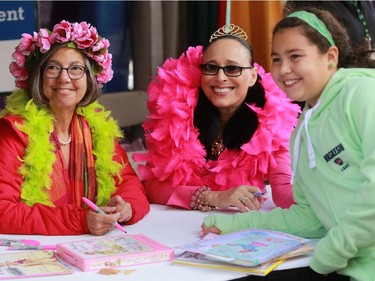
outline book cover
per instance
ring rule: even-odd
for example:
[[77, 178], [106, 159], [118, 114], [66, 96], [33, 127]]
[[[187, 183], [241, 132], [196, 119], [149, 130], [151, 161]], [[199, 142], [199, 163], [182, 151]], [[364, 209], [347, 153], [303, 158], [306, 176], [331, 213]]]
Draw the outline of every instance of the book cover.
[[196, 242], [178, 247], [183, 250], [202, 254], [206, 256], [206, 258], [219, 261], [245, 266], [257, 266], [301, 247], [308, 240], [302, 238], [281, 232], [259, 229], [247, 229], [216, 236], [208, 239], [202, 239]]
[[207, 258], [205, 255], [197, 253], [191, 252], [184, 252], [183, 254], [177, 257], [172, 262], [177, 265], [192, 266], [199, 267], [216, 269], [234, 271], [247, 273], [252, 275], [261, 276], [265, 276], [273, 270], [278, 266], [284, 262], [284, 260], [277, 260], [266, 262], [262, 264], [255, 266], [251, 267], [236, 265], [224, 262], [216, 261]]
[[55, 255], [54, 251], [50, 250], [34, 250], [36, 251], [14, 252], [4, 252], [0, 254], [0, 280], [26, 278], [47, 276], [56, 275], [62, 275], [71, 274], [74, 272], [62, 263]]
[[132, 235], [128, 234], [112, 237], [106, 237], [61, 243], [57, 244], [56, 254], [63, 260], [75, 266], [84, 271], [89, 271], [112, 267], [124, 267], [172, 260], [174, 256], [174, 250], [156, 241], [145, 235], [141, 234]]

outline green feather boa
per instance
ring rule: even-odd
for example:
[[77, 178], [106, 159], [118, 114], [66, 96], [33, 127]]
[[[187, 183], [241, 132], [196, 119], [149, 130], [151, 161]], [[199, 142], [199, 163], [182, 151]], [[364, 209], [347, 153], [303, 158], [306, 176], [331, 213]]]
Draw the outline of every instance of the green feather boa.
[[[50, 141], [50, 136], [54, 129], [54, 119], [47, 108], [40, 108], [35, 104], [26, 91], [22, 90], [18, 90], [9, 96], [8, 95], [5, 109], [0, 112], [0, 119], [8, 114], [19, 115], [24, 119], [23, 124], [17, 124], [17, 127], [28, 136], [28, 145], [25, 151], [25, 156], [19, 171], [23, 178], [21, 197], [27, 205], [31, 206], [36, 203], [53, 206], [47, 192], [51, 187], [51, 179], [52, 167], [56, 159], [55, 151], [56, 147], [54, 143]], [[115, 138], [122, 138], [122, 132], [114, 119], [110, 115], [110, 111], [105, 111], [103, 106], [96, 102], [88, 106], [77, 108], [77, 114], [84, 116], [88, 123], [92, 132], [93, 144], [93, 151], [95, 159], [95, 168], [98, 188], [97, 197], [97, 205], [105, 205], [109, 200], [111, 195], [115, 190], [115, 176], [120, 177], [119, 173], [124, 166], [112, 160], [115, 148], [114, 143]]]

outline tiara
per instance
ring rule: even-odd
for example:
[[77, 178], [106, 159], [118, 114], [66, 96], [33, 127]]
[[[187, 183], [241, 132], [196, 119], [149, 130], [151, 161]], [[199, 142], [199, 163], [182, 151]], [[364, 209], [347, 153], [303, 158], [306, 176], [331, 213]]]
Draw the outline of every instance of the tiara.
[[105, 83], [111, 80], [113, 76], [112, 63], [112, 55], [107, 51], [110, 44], [108, 40], [98, 35], [96, 28], [86, 22], [76, 23], [72, 23], [64, 20], [55, 25], [52, 32], [45, 28], [40, 29], [39, 32], [33, 32], [33, 35], [27, 33], [23, 33], [19, 44], [15, 47], [15, 51], [12, 55], [13, 60], [9, 67], [10, 72], [15, 78], [15, 86], [21, 89], [28, 89], [28, 84], [29, 72], [37, 57], [48, 52], [53, 44], [58, 43], [66, 43], [68, 47], [77, 48], [81, 50], [94, 62], [94, 66], [91, 70], [94, 74], [100, 86]]
[[212, 34], [209, 40], [209, 44], [210, 43], [214, 40], [220, 37], [230, 35], [238, 37], [246, 41], [248, 37], [246, 33], [243, 29], [236, 25], [232, 24], [227, 24], [220, 28]]

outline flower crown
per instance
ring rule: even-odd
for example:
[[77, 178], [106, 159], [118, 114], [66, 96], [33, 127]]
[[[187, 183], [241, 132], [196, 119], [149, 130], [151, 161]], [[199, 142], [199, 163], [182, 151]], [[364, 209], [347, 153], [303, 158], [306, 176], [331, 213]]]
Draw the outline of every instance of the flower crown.
[[53, 44], [58, 43], [67, 43], [68, 47], [81, 49], [94, 63], [94, 68], [90, 70], [96, 75], [97, 82], [101, 85], [111, 80], [113, 76], [112, 63], [112, 55], [107, 51], [110, 44], [108, 40], [98, 35], [96, 28], [86, 22], [76, 23], [71, 23], [64, 20], [55, 25], [52, 32], [45, 28], [40, 29], [39, 32], [33, 32], [33, 36], [27, 33], [23, 33], [19, 44], [12, 55], [13, 60], [9, 67], [11, 73], [15, 78], [15, 86], [21, 89], [28, 89], [28, 84], [29, 72], [36, 59], [40, 54], [44, 54], [48, 52]]

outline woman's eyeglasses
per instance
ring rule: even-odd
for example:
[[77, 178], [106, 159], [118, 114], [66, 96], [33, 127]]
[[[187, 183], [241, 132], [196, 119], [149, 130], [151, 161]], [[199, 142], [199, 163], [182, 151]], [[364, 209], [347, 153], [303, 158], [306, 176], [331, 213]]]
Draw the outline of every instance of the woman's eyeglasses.
[[229, 65], [225, 66], [222, 67], [217, 65], [211, 64], [201, 64], [200, 66], [202, 74], [207, 75], [217, 75], [218, 71], [221, 69], [223, 70], [226, 76], [231, 77], [237, 77], [241, 75], [243, 69], [252, 69], [253, 67], [251, 66], [245, 67], [233, 65]]
[[88, 69], [86, 67], [78, 65], [73, 65], [69, 67], [65, 68], [59, 66], [54, 64], [48, 64], [43, 66], [44, 71], [47, 77], [50, 78], [58, 78], [60, 75], [62, 70], [66, 70], [70, 79], [73, 80], [77, 80], [83, 77], [83, 76]]

